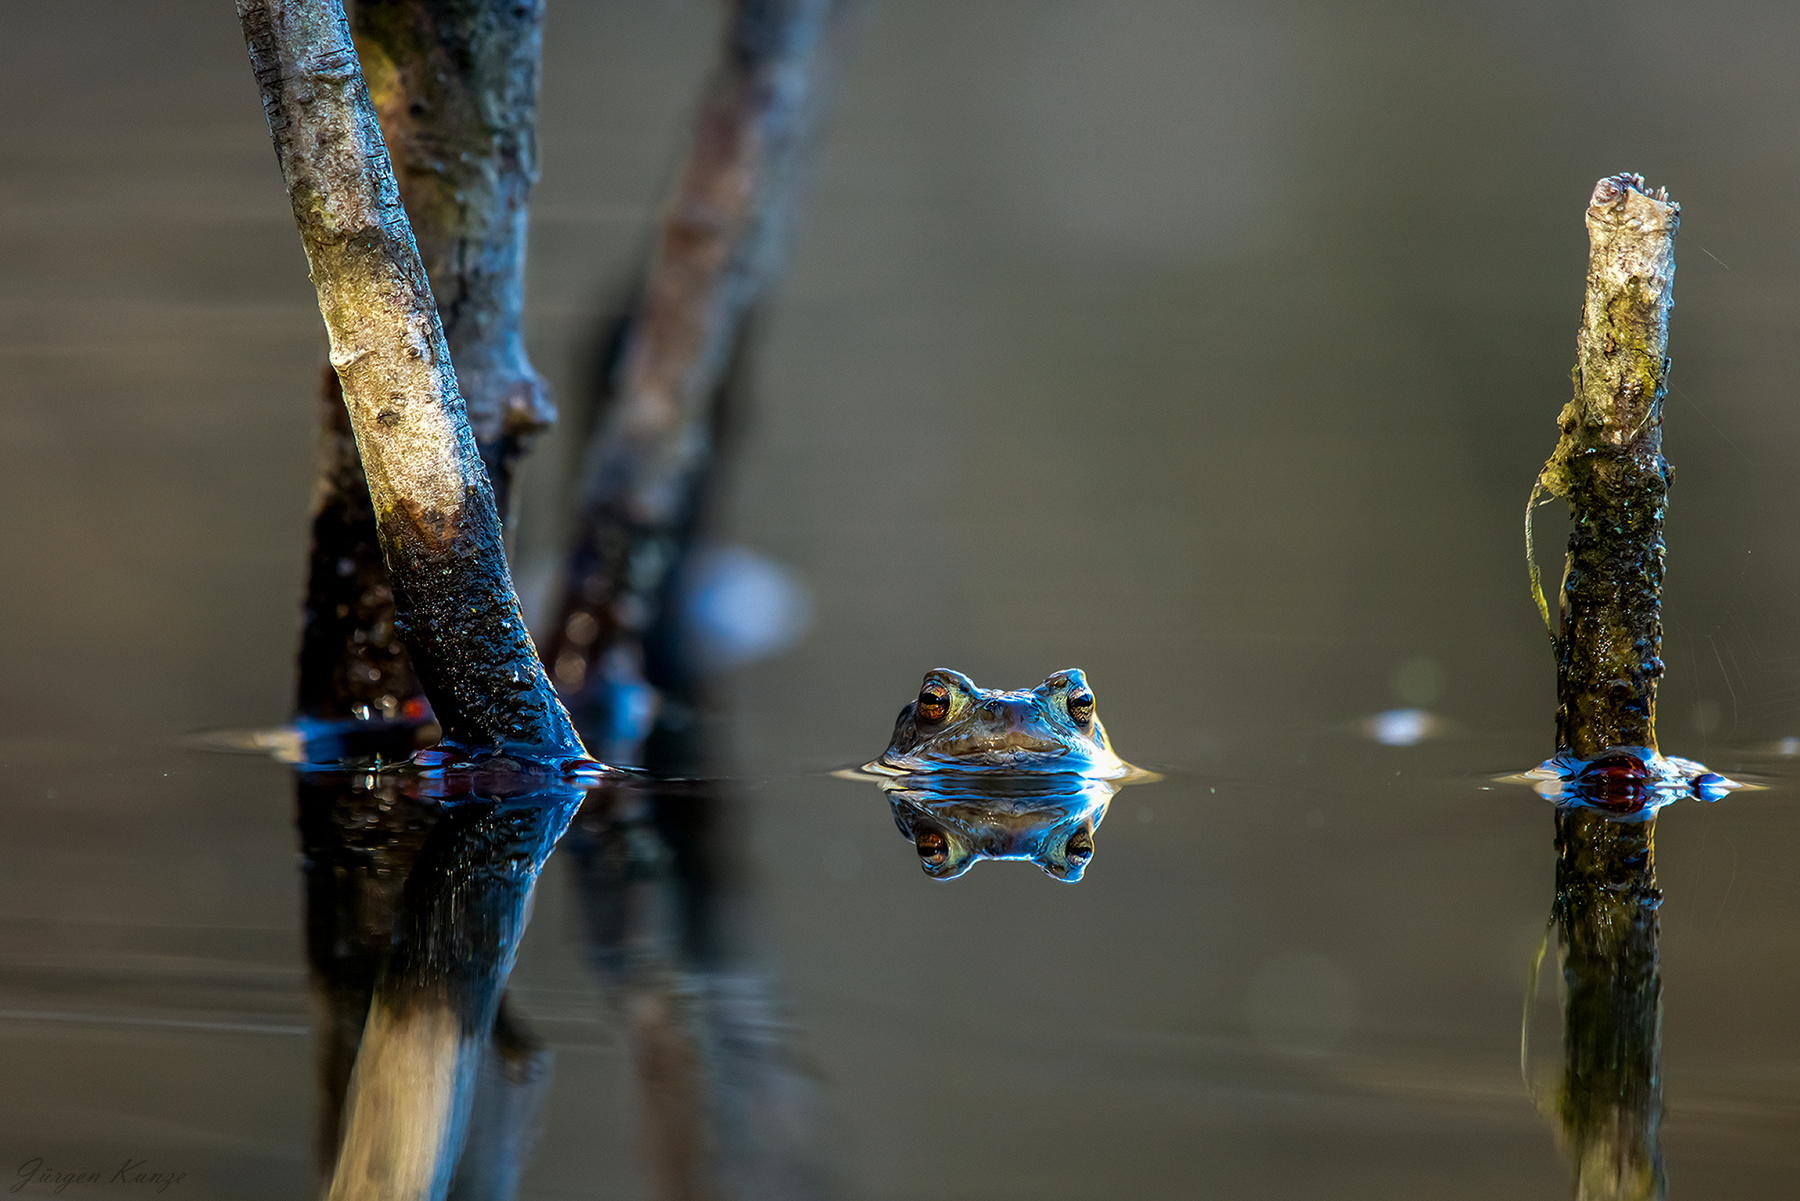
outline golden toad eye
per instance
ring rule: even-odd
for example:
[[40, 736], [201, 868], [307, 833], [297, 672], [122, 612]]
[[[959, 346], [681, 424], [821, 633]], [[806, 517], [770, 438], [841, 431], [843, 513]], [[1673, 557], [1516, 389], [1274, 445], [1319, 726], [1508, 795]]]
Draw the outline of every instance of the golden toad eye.
[[941, 831], [929, 830], [920, 830], [915, 836], [915, 847], [923, 863], [931, 867], [942, 866], [948, 859], [948, 840]]
[[941, 720], [947, 715], [949, 704], [949, 692], [943, 685], [934, 683], [923, 688], [917, 700], [916, 712], [919, 719], [928, 722], [936, 722]]
[[1088, 692], [1077, 692], [1068, 695], [1066, 703], [1071, 717], [1079, 724], [1085, 725], [1091, 720], [1094, 710], [1094, 696]]

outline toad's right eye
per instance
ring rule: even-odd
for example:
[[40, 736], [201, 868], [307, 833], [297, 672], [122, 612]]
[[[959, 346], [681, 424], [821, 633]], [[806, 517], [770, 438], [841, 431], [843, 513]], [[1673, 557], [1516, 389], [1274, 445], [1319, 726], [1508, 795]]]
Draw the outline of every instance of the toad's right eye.
[[920, 692], [917, 703], [916, 712], [919, 719], [929, 722], [941, 721], [947, 716], [949, 705], [949, 691], [942, 684], [932, 683], [925, 686]]

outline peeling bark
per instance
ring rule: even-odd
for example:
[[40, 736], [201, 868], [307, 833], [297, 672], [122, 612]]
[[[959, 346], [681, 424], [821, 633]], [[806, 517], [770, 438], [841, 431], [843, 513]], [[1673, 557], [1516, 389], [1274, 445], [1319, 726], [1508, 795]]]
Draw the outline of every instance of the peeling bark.
[[1679, 209], [1663, 191], [1649, 195], [1640, 176], [1622, 175], [1598, 181], [1587, 214], [1591, 254], [1572, 399], [1560, 414], [1561, 440], [1533, 489], [1567, 500], [1574, 522], [1562, 585], [1560, 633], [1553, 638], [1558, 668], [1558, 749], [1590, 758], [1613, 746], [1657, 747], [1654, 725], [1656, 689], [1662, 675], [1660, 601], [1664, 570], [1663, 516], [1672, 469], [1661, 453], [1662, 411], [1669, 361], [1665, 358]]
[[369, 490], [396, 604], [396, 625], [451, 746], [468, 751], [498, 750], [555, 761], [585, 757], [585, 752], [538, 662], [506, 565], [493, 491], [472, 434], [442, 327], [338, 0], [239, 0], [239, 14], [292, 207], [302, 236]]
[[[797, 153], [810, 123], [822, 40], [843, 0], [738, 0], [730, 10], [722, 59], [712, 78], [681, 179], [660, 230], [643, 291], [623, 343], [617, 400], [602, 420], [587, 454], [583, 512], [567, 569], [565, 595], [545, 653], [565, 696], [617, 709], [617, 694], [644, 688], [644, 638], [655, 625], [674, 566], [679, 560], [711, 452], [711, 402], [733, 356], [745, 314], [768, 280], [793, 188]], [[617, 739], [628, 744], [644, 733], [635, 729]]]

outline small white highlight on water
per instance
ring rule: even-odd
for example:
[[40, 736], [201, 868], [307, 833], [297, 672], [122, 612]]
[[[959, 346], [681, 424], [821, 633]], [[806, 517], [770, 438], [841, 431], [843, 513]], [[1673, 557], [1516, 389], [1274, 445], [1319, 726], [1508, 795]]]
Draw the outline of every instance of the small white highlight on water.
[[1377, 714], [1365, 721], [1364, 728], [1366, 735], [1382, 745], [1393, 746], [1413, 746], [1435, 733], [1439, 726], [1439, 719], [1429, 712], [1419, 709], [1396, 709]]

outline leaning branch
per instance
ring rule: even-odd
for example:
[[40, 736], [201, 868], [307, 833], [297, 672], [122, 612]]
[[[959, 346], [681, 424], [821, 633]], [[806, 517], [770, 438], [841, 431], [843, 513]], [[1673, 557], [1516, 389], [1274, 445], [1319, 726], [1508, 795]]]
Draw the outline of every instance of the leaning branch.
[[547, 655], [566, 694], [604, 703], [607, 689], [643, 685], [642, 640], [655, 623], [671, 570], [679, 559], [711, 456], [711, 402], [729, 363], [746, 313], [767, 282], [793, 189], [796, 156], [812, 121], [821, 45], [846, 0], [736, 0], [730, 11], [721, 61], [712, 78], [678, 187], [669, 205], [623, 351], [618, 401], [603, 420], [587, 452], [585, 501], [557, 627], [547, 639]]
[[1672, 470], [1661, 454], [1662, 412], [1669, 361], [1665, 358], [1679, 208], [1663, 190], [1648, 194], [1641, 176], [1626, 174], [1599, 180], [1586, 214], [1591, 250], [1573, 398], [1560, 414], [1561, 440], [1537, 480], [1531, 504], [1543, 492], [1567, 501], [1574, 521], [1562, 586], [1560, 633], [1553, 639], [1558, 665], [1558, 748], [1587, 758], [1619, 745], [1656, 749], [1654, 722], [1657, 683], [1662, 674], [1660, 600], [1664, 571], [1663, 517]]
[[547, 388], [528, 360], [523, 337], [523, 294], [529, 194], [537, 179], [536, 121], [544, 0], [484, 0], [448, 5], [429, 0], [358, 0], [351, 29], [443, 327], [476, 442], [488, 466], [502, 520], [507, 517], [512, 467], [526, 440], [556, 418]]
[[[536, 118], [543, 0], [470, 0], [450, 6], [431, 0], [360, 0], [352, 16], [352, 34], [454, 362], [469, 418], [504, 523], [514, 465], [530, 436], [555, 417], [547, 391], [525, 354], [521, 324], [528, 196], [537, 176]], [[336, 373], [327, 369], [297, 703], [310, 757], [336, 761], [355, 754], [406, 752], [438, 731], [406, 649], [396, 634], [393, 596], [381, 555], [374, 511]]]
[[552, 760], [586, 754], [537, 660], [507, 568], [492, 491], [471, 432], [432, 293], [418, 253], [339, 0], [239, 0], [238, 9], [273, 140], [305, 247], [375, 511], [379, 539], [393, 584], [398, 626], [450, 744], [466, 750], [499, 750]]

